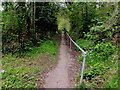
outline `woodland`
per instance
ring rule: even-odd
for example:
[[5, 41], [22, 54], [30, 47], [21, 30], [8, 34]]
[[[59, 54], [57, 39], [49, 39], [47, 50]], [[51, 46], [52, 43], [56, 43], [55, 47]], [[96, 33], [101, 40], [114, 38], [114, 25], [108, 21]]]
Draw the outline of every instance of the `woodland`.
[[[118, 88], [119, 77], [118, 74], [119, 74], [118, 70], [120, 50], [119, 51], [120, 43], [120, 2], [2, 2], [2, 6], [3, 10], [0, 11], [0, 16], [2, 19], [0, 23], [1, 29], [0, 33], [2, 44], [2, 62], [1, 60], [2, 65], [1, 74], [2, 74], [0, 86], [3, 88], [44, 88], [44, 81], [43, 74], [45, 70], [50, 68], [54, 66], [57, 62], [57, 58], [59, 50], [60, 39], [60, 35], [68, 33], [75, 42], [83, 49], [87, 52], [86, 64], [86, 68], [84, 73], [83, 82], [80, 86], [79, 82], [81, 73], [80, 71], [76, 76], [75, 81], [76, 85], [72, 88]], [[77, 59], [78, 64], [82, 63], [83, 58], [82, 55]], [[74, 50], [77, 52], [81, 52], [75, 47], [74, 45]]]

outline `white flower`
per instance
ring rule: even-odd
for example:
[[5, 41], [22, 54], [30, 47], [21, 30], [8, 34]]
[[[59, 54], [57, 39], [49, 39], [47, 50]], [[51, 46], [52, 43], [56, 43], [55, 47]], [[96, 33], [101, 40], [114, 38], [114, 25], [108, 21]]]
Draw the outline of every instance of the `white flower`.
[[6, 70], [1, 70], [2, 73], [6, 72], [4, 71]]

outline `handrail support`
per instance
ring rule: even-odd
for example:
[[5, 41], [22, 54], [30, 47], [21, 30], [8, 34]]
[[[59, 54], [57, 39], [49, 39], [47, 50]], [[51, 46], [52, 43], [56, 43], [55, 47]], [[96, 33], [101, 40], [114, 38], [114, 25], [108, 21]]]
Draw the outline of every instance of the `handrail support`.
[[85, 68], [86, 56], [87, 56], [86, 51], [83, 56], [84, 56], [82, 66], [81, 76], [80, 81], [80, 86], [82, 84], [84, 73]]
[[80, 81], [80, 86], [82, 84], [83, 78], [85, 67], [86, 58], [87, 54], [83, 49], [76, 44], [68, 34], [66, 35], [69, 37], [70, 41], [70, 51], [71, 49], [71, 42], [78, 48], [81, 50], [84, 55], [83, 56], [84, 58], [83, 59], [82, 68]]

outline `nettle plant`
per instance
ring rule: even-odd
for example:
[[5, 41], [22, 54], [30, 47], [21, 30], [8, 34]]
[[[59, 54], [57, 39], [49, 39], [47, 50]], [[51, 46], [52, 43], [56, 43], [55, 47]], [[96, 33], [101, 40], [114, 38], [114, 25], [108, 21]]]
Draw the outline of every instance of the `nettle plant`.
[[95, 51], [101, 55], [99, 56], [105, 57], [102, 59], [106, 58], [114, 53], [115, 49], [115, 46], [110, 43], [102, 43], [104, 42], [98, 44], [94, 47], [94, 51]]
[[88, 63], [92, 63], [97, 60], [103, 60], [103, 61], [108, 59], [108, 57], [115, 53], [116, 53], [117, 50], [116, 50], [115, 46], [109, 43], [105, 43], [104, 42], [96, 44], [92, 49], [94, 49], [87, 52], [88, 56], [87, 57]]
[[114, 33], [117, 31], [115, 29], [110, 27], [106, 27], [102, 25], [101, 26], [97, 26], [91, 27], [89, 32], [83, 36], [88, 39], [93, 40], [96, 42], [96, 41], [99, 42], [97, 41], [102, 41], [102, 39], [112, 39], [114, 35]]
[[90, 40], [99, 40], [100, 36], [99, 38], [100, 30], [99, 28], [103, 27], [101, 26], [97, 26], [95, 27], [91, 27], [89, 32], [88, 33], [84, 35], [84, 37]]
[[97, 62], [93, 64], [90, 66], [90, 69], [86, 70], [84, 74], [84, 79], [89, 80], [94, 80], [94, 78], [100, 75], [105, 74], [107, 70], [107, 69], [110, 67], [101, 62]]

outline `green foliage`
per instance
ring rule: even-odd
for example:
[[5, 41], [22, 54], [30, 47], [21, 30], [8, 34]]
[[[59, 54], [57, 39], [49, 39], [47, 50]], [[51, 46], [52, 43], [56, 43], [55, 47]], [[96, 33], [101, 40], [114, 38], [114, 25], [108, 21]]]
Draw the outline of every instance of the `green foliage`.
[[[24, 57], [22, 58], [18, 57], [17, 53], [13, 56], [10, 54], [4, 56], [2, 62], [3, 67], [2, 69], [6, 71], [3, 73], [2, 74], [2, 80], [3, 82], [2, 87], [5, 88], [35, 88], [41, 83], [43, 83], [43, 81], [41, 77], [40, 78], [40, 74], [47, 68], [52, 66], [50, 65], [53, 65], [56, 61], [56, 57], [58, 50], [58, 46], [57, 42], [48, 40], [48, 41], [45, 42], [40, 45], [42, 46], [36, 47], [30, 48], [32, 49], [28, 52], [23, 53]], [[39, 83], [36, 82], [39, 81]]]
[[57, 42], [53, 41], [51, 41], [52, 37], [56, 37], [57, 23], [57, 19], [55, 15], [56, 11], [57, 13], [58, 8], [57, 4], [48, 2], [21, 2], [3, 2], [2, 5], [4, 9], [2, 12], [3, 21], [2, 34], [2, 45], [3, 43], [2, 50], [4, 56], [3, 59], [3, 68], [5, 71], [2, 78], [3, 84], [2, 88], [36, 88], [38, 84], [36, 81], [39, 81], [39, 84], [43, 82], [41, 78], [42, 77], [38, 78], [39, 74], [40, 74], [47, 68], [54, 64], [56, 60], [56, 58], [58, 46]]
[[[34, 81], [27, 79], [31, 76], [27, 74], [33, 72], [33, 70], [28, 66], [24, 64], [20, 66], [21, 65], [16, 65], [20, 63], [21, 64], [23, 62], [30, 61], [25, 59], [16, 58], [9, 56], [7, 56], [3, 58], [4, 62], [3, 63], [3, 69], [5, 69], [5, 71], [2, 75], [2, 80], [4, 81], [2, 85], [3, 88], [35, 88], [36, 86], [37, 85], [33, 82]], [[29, 87], [30, 86], [32, 87]]]
[[99, 35], [94, 35], [90, 33], [92, 32], [89, 32], [83, 36], [89, 40], [98, 40], [99, 39]]
[[104, 83], [104, 87], [107, 88], [118, 88], [119, 87], [118, 84], [119, 80], [118, 82], [118, 74], [115, 75], [114, 74], [111, 78], [107, 78], [109, 79]]
[[89, 80], [93, 79], [94, 78], [97, 76], [104, 74], [105, 74], [105, 73], [108, 68], [109, 67], [105, 66], [101, 61], [101, 64], [99, 60], [98, 62], [97, 62], [93, 64], [91, 64], [90, 69], [91, 70], [86, 70], [84, 74], [84, 79]]
[[71, 27], [70, 26], [70, 21], [67, 15], [66, 17], [64, 14], [64, 16], [60, 14], [60, 15], [57, 16], [57, 17], [58, 30], [60, 31], [64, 30], [64, 28], [68, 31], [69, 31]]
[[[92, 89], [95, 85], [97, 88], [97, 85], [101, 85], [101, 87], [110, 88], [117, 88], [118, 86], [117, 87], [118, 83], [118, 77], [119, 76], [115, 75], [116, 73], [112, 74], [109, 72], [115, 72], [117, 69], [117, 61], [116, 63], [117, 57], [112, 57], [116, 54], [117, 54], [118, 49], [117, 48], [116, 46], [109, 43], [105, 43], [101, 42], [103, 43], [99, 43], [93, 46], [92, 47], [93, 50], [88, 51], [87, 53], [86, 66], [87, 64], [86, 68], [87, 67], [84, 73], [84, 77], [83, 78], [88, 81], [92, 82], [91, 84], [94, 86], [91, 87]], [[80, 79], [81, 74], [78, 74], [77, 79], [76, 77], [76, 81], [79, 81]], [[79, 62], [83, 61], [83, 57], [81, 56], [79, 60]], [[84, 85], [82, 86], [78, 86], [78, 87], [90, 88], [88, 87], [86, 86], [84, 87]], [[108, 75], [113, 75], [112, 77], [108, 79], [108, 77], [111, 77]], [[96, 83], [93, 82], [97, 82], [98, 82], [98, 84]], [[115, 77], [114, 79], [114, 74], [115, 76]]]
[[[113, 40], [117, 40], [116, 36], [119, 31], [118, 32], [118, 27], [119, 25], [115, 22], [119, 19], [116, 19], [118, 11], [118, 3], [105, 3], [107, 2], [102, 3], [98, 2], [93, 3], [86, 3], [76, 2], [70, 4], [69, 9], [71, 13], [70, 14], [71, 28], [70, 33], [73, 39], [76, 40], [77, 44], [87, 52], [86, 65], [86, 69], [84, 75], [84, 81], [82, 85], [78, 85], [77, 88], [96, 88], [94, 87], [101, 88], [117, 88], [118, 86], [118, 76], [114, 74], [117, 74], [118, 67], [117, 69], [118, 48], [116, 45], [112, 44]], [[80, 79], [80, 72], [77, 76], [76, 81], [78, 82]], [[83, 56], [80, 56], [79, 60], [79, 63], [83, 61]], [[80, 38], [84, 38], [85, 39], [80, 39]], [[113, 24], [114, 22], [116, 23], [114, 24]], [[92, 86], [87, 86], [90, 85]]]
[[[9, 70], [3, 73], [3, 79], [4, 77], [3, 81], [5, 78], [5, 83], [4, 81], [2, 87], [7, 88], [35, 88], [36, 86], [36, 84], [31, 81], [30, 80], [29, 78], [28, 80], [29, 75], [24, 73], [19, 72], [22, 70], [19, 70], [19, 68], [17, 68], [18, 70], [17, 71], [15, 67], [15, 69], [13, 68], [11, 69], [10, 67]], [[30, 70], [28, 67], [27, 74], [29, 70]], [[26, 69], [26, 67], [23, 68]], [[29, 80], [29, 82], [26, 81]]]
[[[109, 43], [102, 43], [98, 44], [94, 45], [96, 46], [91, 47], [92, 49], [93, 50], [87, 51], [87, 63], [89, 64], [93, 64], [97, 62], [100, 63], [98, 62], [104, 61], [110, 59], [108, 57], [112, 55], [112, 54], [116, 54], [118, 50], [114, 45], [113, 45]], [[84, 60], [83, 59], [82, 55], [79, 60], [80, 61]], [[114, 49], [116, 48], [116, 50]]]
[[[85, 70], [83, 79], [90, 83], [87, 84], [90, 85], [90, 84], [93, 86], [89, 87], [85, 86], [84, 88], [94, 88], [94, 86], [98, 88], [98, 87], [111, 88], [118, 88], [118, 78], [117, 71], [115, 71], [119, 69], [117, 68], [118, 66], [116, 60], [117, 60], [117, 56], [115, 60], [115, 58], [112, 57], [114, 56], [109, 56], [109, 58], [105, 59], [105, 58], [101, 60], [101, 58], [99, 58], [99, 53], [96, 53], [96, 54], [92, 52], [91, 54], [88, 53], [86, 61], [86, 70]], [[80, 80], [81, 74], [78, 74], [76, 80], [77, 83]], [[80, 88], [81, 88], [85, 85], [81, 86], [77, 86]], [[84, 60], [83, 59], [82, 57], [80, 61]]]
[[94, 48], [95, 51], [100, 54], [100, 56], [108, 58], [107, 57], [114, 53], [115, 49], [115, 46], [109, 43], [99, 43], [101, 44], [98, 43]]
[[[84, 78], [87, 83], [85, 82], [77, 88], [90, 88], [96, 86], [101, 87], [112, 88], [117, 87], [118, 80], [118, 76], [114, 74], [116, 74], [117, 67], [116, 56], [118, 48], [110, 43], [111, 40], [115, 38], [116, 33], [119, 33], [119, 29], [118, 20], [114, 25], [112, 21], [107, 22], [109, 18], [115, 20], [114, 18], [117, 12], [116, 11], [114, 16], [114, 10], [119, 11], [115, 9], [118, 4], [111, 2], [112, 3], [101, 2], [103, 3], [97, 2], [91, 2], [87, 3], [83, 2], [69, 2], [64, 3], [68, 8], [62, 7], [58, 3], [42, 2], [37, 3], [31, 2], [4, 2], [2, 3], [4, 10], [2, 11], [3, 21], [1, 24], [3, 24], [2, 36], [3, 44], [2, 51], [4, 54], [11, 51], [13, 56], [9, 55], [5, 55], [3, 59], [3, 68], [5, 71], [2, 78], [3, 83], [3, 87], [8, 88], [35, 88], [36, 86], [35, 80], [37, 80], [37, 76], [34, 75], [40, 73], [47, 67], [48, 67], [55, 62], [55, 57], [57, 54], [57, 50], [58, 46], [56, 42], [50, 40], [52, 36], [56, 35], [57, 27], [58, 23], [58, 29], [62, 29], [65, 27], [69, 32], [72, 37], [77, 43], [80, 47], [87, 51], [87, 59], [86, 61], [87, 69], [85, 72]], [[63, 20], [61, 20], [61, 17], [55, 13], [61, 10], [63, 10], [60, 14]], [[77, 81], [79, 80], [80, 74], [78, 74]], [[110, 24], [111, 27], [107, 27], [106, 24]], [[84, 59], [81, 56], [79, 62]], [[87, 39], [79, 39], [83, 37]], [[25, 57], [21, 57], [22, 54]], [[92, 83], [90, 85], [89, 81]]]
[[95, 12], [96, 12], [94, 8], [96, 4], [94, 3], [88, 2], [90, 3], [78, 2], [74, 2], [70, 5], [69, 6], [70, 13], [69, 16], [70, 14], [69, 18], [70, 16], [71, 27], [70, 34], [72, 37], [72, 38], [76, 40], [77, 39], [84, 36], [84, 34], [88, 32], [90, 27], [93, 25], [92, 21], [96, 15], [95, 16]]
[[[57, 54], [57, 46], [58, 48], [57, 42], [56, 42], [49, 40], [45, 42], [40, 45], [40, 47], [29, 48], [31, 49], [31, 52], [27, 52], [23, 54], [30, 57], [38, 55], [40, 53], [45, 53], [56, 56]], [[33, 55], [33, 53], [34, 53], [34, 54]]]
[[78, 88], [97, 88], [95, 86], [86, 82], [84, 82], [79, 86], [74, 87], [77, 89]]
[[91, 40], [83, 39], [79, 39], [77, 40], [76, 41], [76, 42], [79, 46], [85, 50], [90, 50], [91, 48], [94, 44], [95, 43]]
[[2, 5], [4, 9], [2, 12], [3, 22], [4, 23], [2, 32], [3, 44], [3, 48], [2, 52], [4, 53], [8, 53], [12, 52], [12, 54], [17, 53], [19, 52], [20, 54], [30, 50], [29, 48], [32, 46], [37, 46], [38, 44], [37, 42], [41, 40], [47, 40], [49, 39], [56, 34], [57, 26], [57, 19], [55, 15], [57, 11], [59, 8], [57, 4], [48, 2], [40, 2], [36, 3], [32, 2], [26, 3], [28, 2], [3, 2]]
[[84, 35], [84, 39], [85, 38], [89, 40], [94, 40], [95, 43], [105, 42], [104, 43], [108, 42], [114, 38], [115, 38], [115, 34], [116, 34], [118, 30], [112, 27], [113, 28], [109, 27], [106, 27], [102, 25], [100, 26], [92, 27], [90, 28], [90, 32], [88, 32]]

